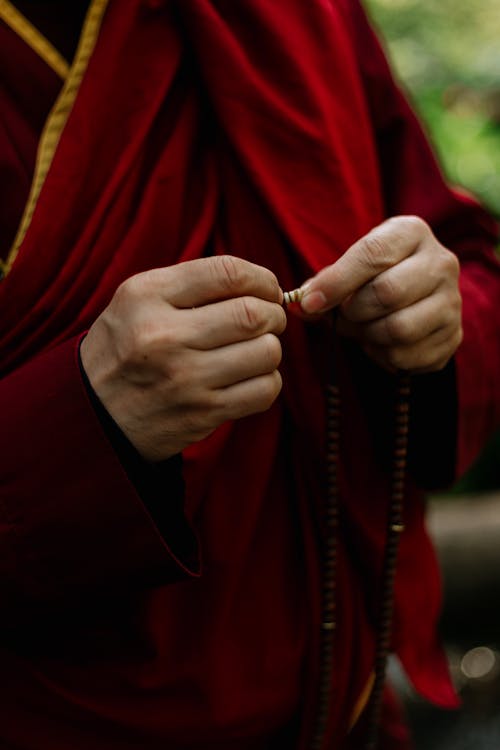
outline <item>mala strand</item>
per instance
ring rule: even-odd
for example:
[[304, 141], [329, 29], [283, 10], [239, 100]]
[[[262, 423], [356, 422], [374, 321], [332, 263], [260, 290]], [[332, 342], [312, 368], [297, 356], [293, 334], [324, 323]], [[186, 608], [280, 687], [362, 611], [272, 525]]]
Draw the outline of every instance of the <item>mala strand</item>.
[[[386, 670], [391, 644], [394, 602], [394, 587], [400, 538], [404, 530], [404, 494], [408, 444], [410, 381], [409, 375], [400, 374], [398, 385], [395, 412], [395, 428], [391, 494], [388, 513], [387, 538], [384, 553], [381, 602], [375, 652], [375, 678], [370, 701], [367, 737], [364, 750], [376, 750], [382, 709]], [[333, 665], [333, 636], [336, 626], [336, 584], [337, 544], [339, 521], [339, 506], [338, 477], [340, 430], [340, 393], [337, 385], [329, 385], [327, 392], [327, 479], [326, 537], [323, 588], [323, 611], [320, 653], [321, 665], [317, 719], [310, 750], [320, 750], [324, 739], [328, 721]]]
[[406, 374], [400, 374], [399, 379], [396, 405], [393, 465], [391, 495], [388, 517], [387, 539], [384, 553], [381, 604], [377, 634], [375, 660], [375, 679], [370, 702], [367, 740], [364, 750], [377, 750], [386, 670], [391, 644], [394, 602], [394, 585], [397, 563], [397, 557], [400, 539], [404, 529], [404, 494], [408, 444], [409, 422], [410, 377]]
[[[327, 491], [325, 520], [326, 530], [326, 539], [324, 544], [323, 563], [322, 598], [320, 647], [320, 673], [319, 677], [316, 719], [309, 750], [321, 750], [327, 729], [330, 712], [331, 689], [333, 672], [334, 638], [336, 627], [336, 594], [339, 506], [338, 472], [339, 462], [340, 428], [340, 394], [338, 385], [332, 382], [327, 389]], [[299, 288], [289, 292], [284, 292], [284, 305], [299, 303], [303, 295], [303, 289]]]
[[[394, 603], [394, 587], [400, 538], [404, 530], [404, 497], [408, 447], [409, 419], [410, 376], [401, 372], [398, 383], [395, 410], [394, 447], [390, 498], [387, 523], [387, 535], [383, 561], [381, 602], [375, 649], [374, 683], [369, 704], [367, 737], [364, 750], [377, 750], [387, 663], [391, 645]], [[318, 707], [310, 750], [321, 750], [327, 729], [330, 706], [333, 665], [334, 635], [336, 628], [336, 583], [339, 518], [339, 496], [338, 481], [340, 430], [340, 390], [335, 382], [327, 387], [327, 474], [326, 539], [324, 549], [322, 592], [322, 616], [320, 646], [320, 673], [318, 691]], [[303, 292], [301, 288], [283, 294], [285, 305], [300, 302]]]
[[338, 469], [339, 461], [340, 419], [340, 393], [337, 385], [330, 385], [327, 390], [327, 496], [326, 519], [326, 537], [324, 555], [322, 593], [322, 617], [320, 643], [320, 673], [318, 691], [318, 707], [315, 726], [310, 746], [310, 750], [321, 750], [329, 718], [333, 665], [334, 634], [336, 627], [336, 594], [337, 548], [339, 517]]

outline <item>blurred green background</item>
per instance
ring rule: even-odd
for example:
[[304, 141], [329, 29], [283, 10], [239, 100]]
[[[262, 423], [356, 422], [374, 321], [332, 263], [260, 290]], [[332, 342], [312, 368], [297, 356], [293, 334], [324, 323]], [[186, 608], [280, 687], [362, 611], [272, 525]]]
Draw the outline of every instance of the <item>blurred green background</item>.
[[[487, 207], [500, 217], [500, 0], [468, 0], [462, 3], [455, 0], [365, 0], [365, 4], [385, 44], [399, 78], [404, 84], [431, 137], [449, 180], [473, 192]], [[455, 492], [481, 491], [500, 488], [500, 434], [496, 435], [474, 467], [457, 485]]]
[[415, 105], [426, 124], [449, 179], [470, 189], [500, 217], [500, 0], [468, 0], [462, 3], [455, 0], [365, 0], [365, 4], [385, 40], [396, 70], [410, 92]]

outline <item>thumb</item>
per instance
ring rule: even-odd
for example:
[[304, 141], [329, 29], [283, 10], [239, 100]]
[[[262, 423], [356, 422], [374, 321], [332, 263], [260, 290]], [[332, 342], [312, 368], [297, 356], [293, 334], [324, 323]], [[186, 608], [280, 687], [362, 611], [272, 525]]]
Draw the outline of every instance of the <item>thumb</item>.
[[378, 226], [351, 246], [335, 263], [322, 269], [316, 276], [306, 282], [301, 288], [301, 310], [308, 314], [323, 312], [336, 307], [356, 291], [377, 276], [415, 252], [422, 238], [424, 223], [419, 220], [415, 221], [410, 217], [396, 217]]

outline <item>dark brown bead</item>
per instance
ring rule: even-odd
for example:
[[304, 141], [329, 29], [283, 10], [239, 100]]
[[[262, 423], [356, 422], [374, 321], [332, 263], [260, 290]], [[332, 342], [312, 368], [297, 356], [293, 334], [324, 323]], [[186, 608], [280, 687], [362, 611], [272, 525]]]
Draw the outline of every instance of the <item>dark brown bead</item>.
[[401, 401], [396, 405], [396, 409], [399, 414], [405, 413], [409, 413], [409, 404], [405, 401]]

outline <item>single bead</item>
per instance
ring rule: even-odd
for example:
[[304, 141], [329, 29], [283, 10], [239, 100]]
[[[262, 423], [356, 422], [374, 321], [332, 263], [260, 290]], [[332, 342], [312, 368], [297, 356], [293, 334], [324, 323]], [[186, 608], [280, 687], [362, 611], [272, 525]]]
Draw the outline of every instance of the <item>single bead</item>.
[[303, 291], [300, 287], [291, 291], [284, 292], [284, 303], [287, 305], [300, 302], [303, 296]]

